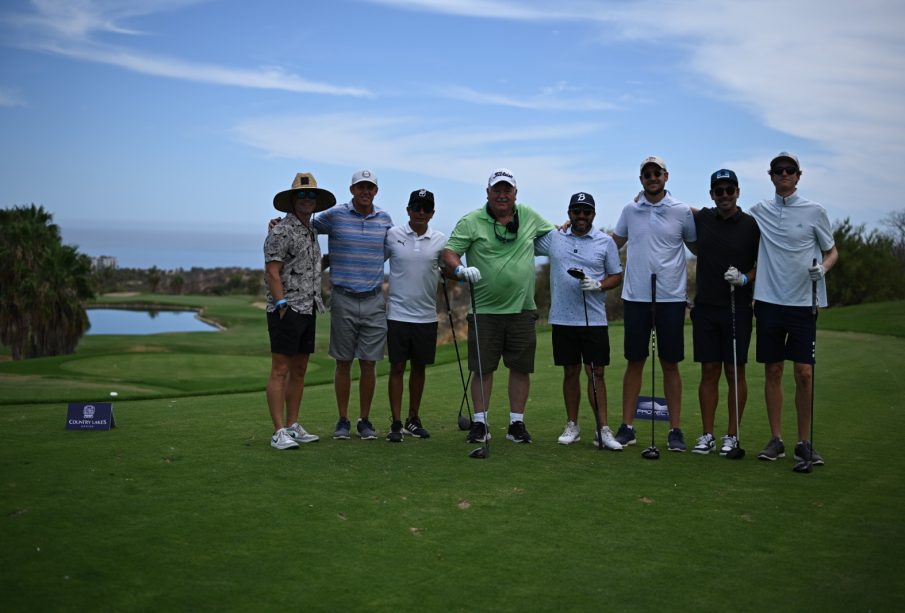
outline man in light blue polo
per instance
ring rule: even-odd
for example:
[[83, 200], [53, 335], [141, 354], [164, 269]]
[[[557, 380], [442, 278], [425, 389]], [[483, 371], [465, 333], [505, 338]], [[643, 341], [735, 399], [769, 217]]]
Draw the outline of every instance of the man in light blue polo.
[[360, 417], [357, 424], [358, 435], [364, 440], [377, 439], [377, 434], [369, 419], [376, 383], [376, 361], [382, 359], [386, 334], [386, 306], [383, 291], [384, 269], [384, 243], [387, 232], [393, 225], [390, 215], [373, 204], [378, 191], [377, 176], [369, 170], [360, 170], [353, 174], [350, 187], [351, 201], [331, 208], [313, 217], [313, 225], [318, 233], [327, 235], [331, 284], [331, 322], [329, 354], [336, 360], [334, 383], [339, 418], [333, 439], [348, 439], [352, 427], [348, 418], [348, 407], [351, 389], [351, 369], [353, 360], [358, 359], [360, 371], [359, 389]]
[[771, 159], [769, 174], [776, 190], [775, 197], [756, 203], [749, 212], [757, 221], [761, 234], [757, 262], [758, 270], [754, 293], [757, 326], [756, 359], [765, 365], [765, 397], [772, 438], [758, 456], [762, 460], [773, 461], [786, 455], [781, 433], [781, 415], [783, 399], [782, 380], [785, 359], [794, 361], [795, 403], [797, 411], [798, 440], [794, 452], [797, 460], [809, 459], [817, 466], [825, 464], [823, 458], [813, 450], [810, 439], [814, 354], [816, 338], [816, 317], [812, 312], [812, 283], [817, 282], [817, 306], [827, 307], [826, 286], [824, 276], [839, 260], [826, 210], [820, 205], [797, 194], [797, 185], [802, 174], [797, 156], [784, 150]]
[[[633, 421], [640, 392], [644, 367], [649, 351], [650, 330], [655, 326], [659, 358], [663, 374], [663, 385], [668, 408], [671, 428], [668, 435], [668, 450], [681, 453], [687, 449], [680, 426], [682, 386], [678, 365], [684, 358], [684, 324], [687, 295], [685, 245], [696, 242], [696, 231], [690, 207], [672, 196], [665, 188], [669, 176], [664, 160], [652, 156], [642, 160], [640, 178], [644, 190], [636, 200], [625, 205], [612, 236], [619, 248], [628, 243], [626, 270], [623, 289], [625, 331], [624, 342], [625, 357], [628, 362], [624, 376], [622, 402], [623, 420], [615, 439], [624, 446], [636, 443]], [[652, 321], [651, 305], [652, 299], [651, 274], [656, 274], [656, 322]]]
[[[599, 409], [598, 416], [601, 429], [594, 437], [594, 444], [600, 446], [601, 439], [605, 448], [616, 451], [623, 450], [607, 424], [607, 397], [603, 369], [610, 363], [610, 350], [604, 291], [618, 286], [622, 279], [622, 268], [617, 248], [612, 238], [592, 225], [595, 217], [595, 202], [591, 193], [579, 192], [571, 197], [568, 210], [569, 228], [564, 232], [550, 232], [535, 240], [535, 255], [547, 255], [550, 259], [550, 290], [552, 303], [548, 320], [552, 327], [553, 356], [555, 364], [563, 367], [563, 394], [567, 417], [565, 429], [558, 442], [567, 446], [580, 440], [578, 415], [581, 398], [581, 373], [583, 362], [588, 378], [587, 391], [590, 407]], [[566, 271], [574, 268], [582, 271], [585, 277], [579, 281]]]

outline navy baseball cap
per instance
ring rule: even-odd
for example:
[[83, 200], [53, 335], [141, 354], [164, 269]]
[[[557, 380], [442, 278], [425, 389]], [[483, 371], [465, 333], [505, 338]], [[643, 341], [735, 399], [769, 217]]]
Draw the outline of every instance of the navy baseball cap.
[[595, 210], [595, 200], [591, 194], [583, 192], [579, 192], [572, 195], [569, 204], [569, 208], [577, 206], [588, 206]]
[[727, 169], [720, 169], [712, 174], [710, 183], [712, 188], [718, 181], [727, 180], [732, 182], [737, 186], [739, 185], [737, 177], [735, 172], [731, 170]]

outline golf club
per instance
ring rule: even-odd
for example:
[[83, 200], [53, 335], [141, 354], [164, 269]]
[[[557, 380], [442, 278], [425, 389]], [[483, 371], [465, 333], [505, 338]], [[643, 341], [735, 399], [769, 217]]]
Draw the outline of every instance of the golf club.
[[728, 459], [742, 459], [745, 455], [745, 450], [741, 447], [740, 434], [740, 411], [738, 389], [737, 360], [736, 314], [735, 295], [735, 286], [730, 284], [730, 307], [731, 323], [733, 366], [734, 395], [735, 405], [736, 446], [724, 455]]
[[652, 373], [652, 387], [650, 405], [651, 415], [650, 419], [651, 427], [651, 446], [645, 449], [641, 454], [643, 458], [648, 459], [656, 460], [660, 458], [660, 453], [658, 449], [655, 445], [655, 422], [654, 418], [655, 404], [655, 386], [657, 353], [656, 346], [656, 273], [651, 273], [651, 315], [652, 319], [651, 326], [651, 351]]
[[488, 458], [490, 454], [489, 443], [490, 438], [489, 417], [489, 410], [484, 393], [484, 385], [480, 349], [479, 333], [473, 283], [469, 283], [475, 336], [475, 345], [477, 360], [479, 383], [481, 391], [481, 401], [485, 417], [485, 435], [482, 447], [476, 448], [469, 453], [469, 458], [480, 459], [484, 459]]
[[[452, 314], [446, 278], [441, 277], [449, 322], [450, 328], [452, 334], [459, 371], [463, 389], [463, 397], [460, 406], [458, 416], [458, 426], [460, 430], [466, 431], [470, 429], [472, 422], [472, 415], [469, 400], [468, 402], [467, 382], [463, 371]], [[467, 417], [462, 414], [463, 407], [467, 407]]]
[[[602, 438], [602, 427], [600, 421], [595, 372], [595, 367], [593, 361], [590, 362], [591, 372], [590, 378], [592, 386], [594, 415], [597, 435], [596, 433], [595, 439], [598, 445], [598, 450], [604, 450]], [[566, 270], [568, 274], [579, 281], [583, 280], [586, 276], [582, 269], [574, 268], [570, 268]], [[586, 298], [585, 291], [579, 290], [582, 296], [586, 327], [586, 333], [590, 330]]]
[[[814, 431], [815, 382], [816, 364], [816, 329], [817, 307], [817, 280], [812, 281], [812, 305], [811, 310], [814, 323], [814, 340], [812, 343], [812, 373], [810, 403], [810, 446], [807, 451], [808, 457], [804, 458], [793, 467], [793, 471], [800, 473], [810, 473], [813, 467]], [[813, 258], [812, 266], [817, 266], [817, 259]]]

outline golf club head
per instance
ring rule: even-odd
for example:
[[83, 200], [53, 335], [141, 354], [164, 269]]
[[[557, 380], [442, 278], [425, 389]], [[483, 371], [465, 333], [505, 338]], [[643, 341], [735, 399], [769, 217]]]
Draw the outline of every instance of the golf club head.
[[585, 278], [585, 274], [582, 269], [574, 268], [570, 268], [566, 270], [568, 274], [573, 277], [580, 280]]
[[471, 419], [468, 416], [460, 414], [458, 417], [458, 428], [463, 431], [467, 431], [470, 430], [472, 423]]
[[656, 446], [650, 446], [644, 450], [641, 454], [644, 459], [655, 460], [660, 459], [660, 452]]
[[489, 449], [485, 446], [476, 448], [469, 453], [469, 457], [473, 459], [486, 459], [489, 455]]
[[735, 460], [744, 458], [745, 454], [745, 450], [740, 447], [741, 446], [737, 446], [726, 453], [725, 458]]
[[797, 473], [811, 473], [813, 465], [811, 461], [807, 460], [803, 460], [794, 465], [793, 471]]

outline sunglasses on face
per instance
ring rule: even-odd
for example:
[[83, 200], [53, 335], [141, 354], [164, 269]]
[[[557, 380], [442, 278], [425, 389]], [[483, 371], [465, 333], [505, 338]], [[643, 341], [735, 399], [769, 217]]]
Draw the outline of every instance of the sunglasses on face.
[[435, 208], [419, 204], [416, 204], [409, 207], [412, 212], [416, 212], [433, 213]]
[[795, 175], [798, 173], [798, 169], [793, 167], [775, 167], [770, 172], [771, 174], [776, 176], [789, 175]]
[[576, 215], [589, 216], [594, 214], [594, 209], [589, 207], [569, 207], [569, 213]]
[[296, 199], [305, 200], [317, 200], [317, 191], [310, 191], [300, 190], [302, 191], [297, 191], [295, 195]]
[[714, 195], [718, 197], [725, 195], [729, 196], [733, 196], [736, 192], [736, 186], [729, 186], [727, 187], [717, 187], [712, 189]]
[[642, 173], [643, 179], [659, 178], [663, 175], [666, 174], [665, 171], [657, 169], [659, 170], [647, 171]]

